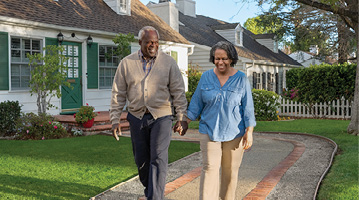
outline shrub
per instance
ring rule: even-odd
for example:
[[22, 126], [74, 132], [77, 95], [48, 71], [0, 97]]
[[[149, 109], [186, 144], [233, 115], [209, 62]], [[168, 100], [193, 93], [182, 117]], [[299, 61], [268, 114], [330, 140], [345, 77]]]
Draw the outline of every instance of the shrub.
[[21, 106], [20, 106], [18, 101], [6, 101], [0, 103], [0, 111], [1, 115], [0, 120], [0, 136], [10, 136], [15, 134], [16, 132], [16, 122], [19, 117], [20, 117], [21, 111]]
[[38, 140], [43, 139], [41, 140], [48, 139], [55, 139], [59, 138], [68, 137], [69, 135], [66, 130], [64, 126], [60, 123], [56, 121], [54, 121], [54, 118], [50, 115], [43, 113], [39, 115], [37, 115], [33, 113], [26, 113], [28, 114], [24, 114], [18, 119], [16, 127], [17, 129], [17, 139], [22, 139], [26, 140], [29, 139]]
[[272, 91], [254, 89], [252, 90], [254, 105], [256, 120], [261, 121], [278, 120], [277, 115], [277, 111], [280, 105], [279, 99], [279, 95]]
[[81, 106], [78, 112], [75, 114], [74, 115], [76, 122], [81, 124], [86, 122], [96, 117], [98, 115], [93, 111], [95, 110], [94, 107], [88, 105], [88, 103], [86, 103], [86, 106]]
[[200, 79], [202, 75], [202, 73], [199, 69], [201, 68], [198, 65], [194, 66], [191, 64], [189, 64], [187, 73], [188, 79], [188, 92], [186, 92], [186, 97], [189, 105], [189, 103], [196, 89]]

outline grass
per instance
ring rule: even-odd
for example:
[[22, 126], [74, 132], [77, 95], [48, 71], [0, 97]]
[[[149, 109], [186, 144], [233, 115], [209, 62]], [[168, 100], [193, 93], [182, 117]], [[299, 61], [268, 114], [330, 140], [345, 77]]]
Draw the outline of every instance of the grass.
[[[337, 143], [338, 147], [338, 152], [331, 167], [329, 172], [325, 177], [318, 192], [317, 199], [323, 200], [327, 200], [331, 199], [336, 200], [350, 200], [359, 199], [358, 194], [359, 194], [358, 159], [358, 155], [359, 137], [347, 134], [346, 131], [349, 121], [343, 120], [332, 120], [310, 119], [299, 119], [292, 121], [258, 121], [254, 131], [262, 132], [270, 131], [277, 132], [297, 132], [306, 133], [324, 136], [331, 139]], [[190, 128], [198, 128], [198, 122], [191, 122]]]
[[[92, 136], [60, 139], [56, 140], [27, 141], [9, 140], [0, 140], [0, 199], [77, 199], [89, 199], [89, 197], [94, 196], [119, 183], [137, 175], [137, 169], [134, 163], [130, 138], [121, 137], [119, 142], [108, 136], [96, 135]], [[169, 163], [174, 161], [199, 150], [199, 145], [194, 143], [189, 143], [176, 141], [172, 141], [170, 146], [169, 155]]]

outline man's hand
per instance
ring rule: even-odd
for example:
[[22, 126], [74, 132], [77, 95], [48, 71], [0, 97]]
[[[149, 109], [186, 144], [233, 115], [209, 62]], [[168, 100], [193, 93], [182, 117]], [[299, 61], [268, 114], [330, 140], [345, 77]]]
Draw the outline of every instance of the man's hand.
[[173, 131], [176, 132], [178, 132], [181, 136], [185, 135], [188, 129], [188, 125], [187, 121], [177, 121], [174, 127], [173, 126]]
[[248, 149], [252, 146], [253, 142], [253, 131], [254, 127], [247, 127], [245, 135], [243, 137], [243, 143], [245, 151], [247, 149]]
[[113, 124], [112, 126], [112, 130], [113, 136], [118, 142], [119, 140], [119, 136], [123, 135], [122, 134], [120, 124], [116, 123], [118, 124]]

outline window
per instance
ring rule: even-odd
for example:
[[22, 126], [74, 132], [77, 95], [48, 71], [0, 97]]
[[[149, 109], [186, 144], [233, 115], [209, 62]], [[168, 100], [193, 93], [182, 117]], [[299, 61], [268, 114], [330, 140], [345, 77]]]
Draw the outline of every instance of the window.
[[260, 75], [262, 74], [254, 72], [253, 73], [253, 88], [256, 89], [261, 89], [261, 79]]
[[119, 11], [123, 13], [127, 13], [127, 2], [126, 1], [128, 0], [120, 0], [119, 3]]
[[112, 53], [116, 51], [117, 47], [111, 46], [100, 46], [99, 49], [99, 85], [100, 89], [110, 89], [112, 86], [113, 81], [116, 70], [120, 61], [119, 57]]
[[31, 68], [29, 65], [29, 60], [26, 55], [28, 53], [32, 55], [42, 52], [42, 41], [37, 39], [33, 39], [23, 38], [12, 37], [11, 40], [11, 86], [12, 90], [25, 90], [29, 89], [29, 83], [31, 76]]

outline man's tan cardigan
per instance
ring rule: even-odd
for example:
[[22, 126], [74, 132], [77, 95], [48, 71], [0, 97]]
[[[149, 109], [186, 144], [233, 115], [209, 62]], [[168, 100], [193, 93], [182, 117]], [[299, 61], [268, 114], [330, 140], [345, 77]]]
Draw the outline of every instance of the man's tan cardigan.
[[159, 51], [154, 64], [150, 72], [146, 78], [142, 64], [137, 51], [122, 59], [118, 67], [113, 82], [111, 103], [110, 118], [112, 124], [119, 123], [120, 117], [123, 109], [126, 104], [126, 97], [128, 100], [128, 111], [141, 120], [147, 108], [155, 119], [168, 115], [172, 115], [172, 105], [175, 109], [176, 115], [178, 121], [183, 121], [186, 115], [187, 103], [184, 83], [181, 72], [178, 67], [175, 60], [170, 56], [161, 51]]

